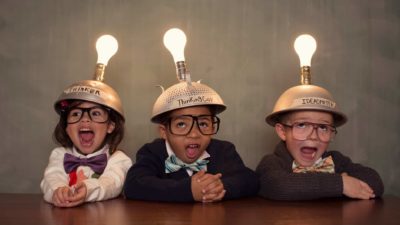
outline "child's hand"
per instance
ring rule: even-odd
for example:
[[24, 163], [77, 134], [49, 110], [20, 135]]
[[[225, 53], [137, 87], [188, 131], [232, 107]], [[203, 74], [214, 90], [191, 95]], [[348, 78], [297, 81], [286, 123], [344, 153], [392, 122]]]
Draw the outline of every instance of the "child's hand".
[[67, 186], [63, 186], [65, 187], [60, 187], [55, 190], [53, 194], [52, 201], [55, 206], [60, 207], [67, 207], [67, 206], [69, 203], [69, 198], [73, 195], [73, 191]]
[[213, 175], [211, 174], [206, 174], [205, 171], [199, 171], [199, 172], [192, 176], [192, 192], [193, 196], [196, 201], [208, 202], [212, 202], [221, 200], [224, 196], [225, 195], [225, 191], [222, 183], [220, 179], [222, 175], [220, 174]]
[[85, 202], [86, 197], [87, 193], [87, 189], [85, 183], [83, 182], [79, 182], [81, 183], [77, 183], [74, 187], [74, 191], [75, 190], [73, 195], [69, 197], [69, 203], [67, 207], [73, 207], [81, 204]]
[[73, 207], [81, 204], [85, 201], [86, 197], [87, 191], [86, 185], [82, 182], [76, 185], [72, 188], [66, 186], [58, 188], [56, 190], [53, 194], [53, 204], [58, 207]]
[[342, 173], [343, 187], [343, 194], [351, 198], [366, 199], [374, 198], [375, 196], [373, 191], [370, 186], [366, 183], [356, 178], [350, 176], [346, 173]]
[[206, 171], [202, 170], [198, 172], [191, 177], [191, 188], [193, 197], [195, 201], [202, 201], [203, 196], [202, 189], [203, 188], [201, 183], [199, 182], [200, 178], [204, 176]]
[[200, 178], [200, 182], [211, 182], [202, 190], [203, 194], [203, 202], [214, 202], [222, 200], [222, 199], [225, 195], [226, 191], [222, 182], [220, 178], [221, 178], [222, 174], [218, 173], [219, 174], [207, 176], [209, 177], [204, 176]]

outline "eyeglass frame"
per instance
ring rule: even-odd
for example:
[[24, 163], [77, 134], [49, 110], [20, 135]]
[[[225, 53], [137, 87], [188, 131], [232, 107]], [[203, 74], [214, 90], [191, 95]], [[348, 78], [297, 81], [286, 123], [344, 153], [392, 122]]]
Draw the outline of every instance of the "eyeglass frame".
[[[278, 123], [279, 124], [283, 125], [283, 126], [291, 128], [293, 136], [296, 140], [302, 141], [307, 140], [310, 135], [316, 130], [317, 138], [318, 136], [319, 141], [326, 143], [327, 143], [331, 142], [338, 132], [335, 126], [328, 124], [324, 124], [308, 122], [294, 122], [291, 126], [290, 124]], [[299, 124], [307, 124], [311, 125], [313, 129], [311, 131], [308, 135], [306, 135], [304, 139], [295, 138], [293, 132], [293, 128]], [[320, 135], [318, 131], [318, 126], [322, 126], [320, 125], [326, 126], [329, 128], [332, 133], [331, 132], [330, 137], [328, 141], [323, 141], [320, 137]]]
[[[190, 134], [193, 129], [194, 125], [195, 122], [197, 126], [197, 128], [202, 135], [208, 135], [206, 136], [217, 134], [219, 130], [220, 120], [221, 122], [220, 118], [215, 115], [203, 114], [205, 115], [192, 116], [194, 115], [185, 115], [173, 116], [168, 118], [162, 123], [163, 125], [168, 127], [168, 130], [171, 134], [179, 136], [185, 136], [189, 134]], [[176, 118], [180, 118], [178, 117], [191, 117], [193, 122], [190, 128], [186, 134], [177, 134], [172, 131], [171, 127], [172, 119]], [[216, 128], [215, 132], [214, 132], [210, 134], [204, 134], [199, 125], [198, 120], [199, 117], [204, 117], [206, 116], [210, 116], [213, 120], [215, 117], [216, 121], [212, 120], [212, 125], [217, 124], [217, 128]]]
[[[87, 108], [77, 107], [72, 107], [66, 111], [65, 110], [66, 120], [67, 124], [73, 124], [77, 123], [82, 120], [83, 117], [85, 113], [87, 113], [89, 118], [92, 122], [99, 123], [106, 123], [110, 121], [110, 109], [102, 106], [94, 106], [92, 107]], [[91, 117], [90, 111], [94, 109], [100, 109], [105, 111], [107, 116], [107, 118], [106, 120], [102, 122], [98, 122], [92, 119], [92, 115]], [[68, 122], [68, 118], [71, 111], [75, 110], [76, 109], [82, 110], [81, 111], [82, 113], [80, 117], [77, 121], [70, 123], [72, 122]]]

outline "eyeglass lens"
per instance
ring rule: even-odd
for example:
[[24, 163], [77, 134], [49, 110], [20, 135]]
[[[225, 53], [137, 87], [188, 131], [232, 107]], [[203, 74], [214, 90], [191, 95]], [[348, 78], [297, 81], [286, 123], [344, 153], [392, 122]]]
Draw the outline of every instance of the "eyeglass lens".
[[217, 133], [219, 126], [219, 121], [218, 117], [209, 115], [194, 116], [188, 115], [181, 115], [183, 116], [174, 117], [170, 118], [170, 122], [169, 126], [171, 134], [182, 135], [186, 135], [190, 133], [193, 128], [195, 121], [197, 126], [197, 127], [202, 134], [205, 135], [211, 135]]
[[99, 123], [103, 123], [107, 121], [109, 116], [108, 112], [105, 108], [96, 106], [97, 107], [85, 108], [81, 108], [77, 107], [70, 110], [67, 117], [67, 121], [69, 124], [76, 123], [81, 120], [81, 119], [86, 111], [91, 121]]
[[329, 125], [325, 124], [319, 124], [304, 122], [300, 122], [302, 123], [295, 123], [291, 126], [294, 138], [298, 140], [305, 140], [311, 135], [315, 129], [318, 136], [318, 138], [323, 142], [329, 142], [334, 136], [336, 132], [335, 128]]

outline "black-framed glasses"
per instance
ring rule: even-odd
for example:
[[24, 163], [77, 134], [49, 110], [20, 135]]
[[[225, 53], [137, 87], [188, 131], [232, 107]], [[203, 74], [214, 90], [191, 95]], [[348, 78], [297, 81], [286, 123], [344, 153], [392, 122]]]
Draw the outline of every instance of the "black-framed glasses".
[[212, 135], [217, 133], [219, 129], [220, 120], [217, 116], [211, 115], [201, 115], [197, 116], [187, 115], [180, 115], [182, 116], [170, 117], [167, 122], [169, 130], [171, 134], [177, 135], [184, 136], [190, 133], [193, 128], [196, 122], [197, 127], [201, 134], [206, 135]]
[[330, 142], [334, 138], [337, 133], [336, 127], [333, 126], [328, 124], [322, 124], [307, 122], [296, 122], [291, 125], [281, 123], [283, 126], [291, 128], [293, 137], [294, 138], [301, 141], [306, 140], [312, 133], [315, 129], [320, 142]]
[[104, 123], [108, 121], [109, 119], [109, 113], [108, 109], [100, 106], [93, 106], [95, 107], [85, 108], [75, 107], [68, 111], [67, 114], [67, 123], [69, 124], [73, 124], [79, 122], [83, 116], [86, 111], [91, 121], [98, 123]]

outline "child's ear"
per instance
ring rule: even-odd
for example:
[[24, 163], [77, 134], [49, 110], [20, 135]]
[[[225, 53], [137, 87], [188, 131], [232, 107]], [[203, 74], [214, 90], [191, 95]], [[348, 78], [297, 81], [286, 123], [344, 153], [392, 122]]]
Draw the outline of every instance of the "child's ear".
[[107, 133], [109, 134], [113, 132], [115, 128], [115, 122], [110, 122], [108, 125], [107, 129]]
[[160, 132], [160, 137], [166, 140], [167, 138], [167, 129], [165, 125], [161, 124], [158, 126], [159, 134]]
[[286, 141], [286, 133], [285, 129], [283, 125], [279, 123], [276, 123], [275, 126], [275, 130], [278, 135], [279, 136], [281, 140]]

